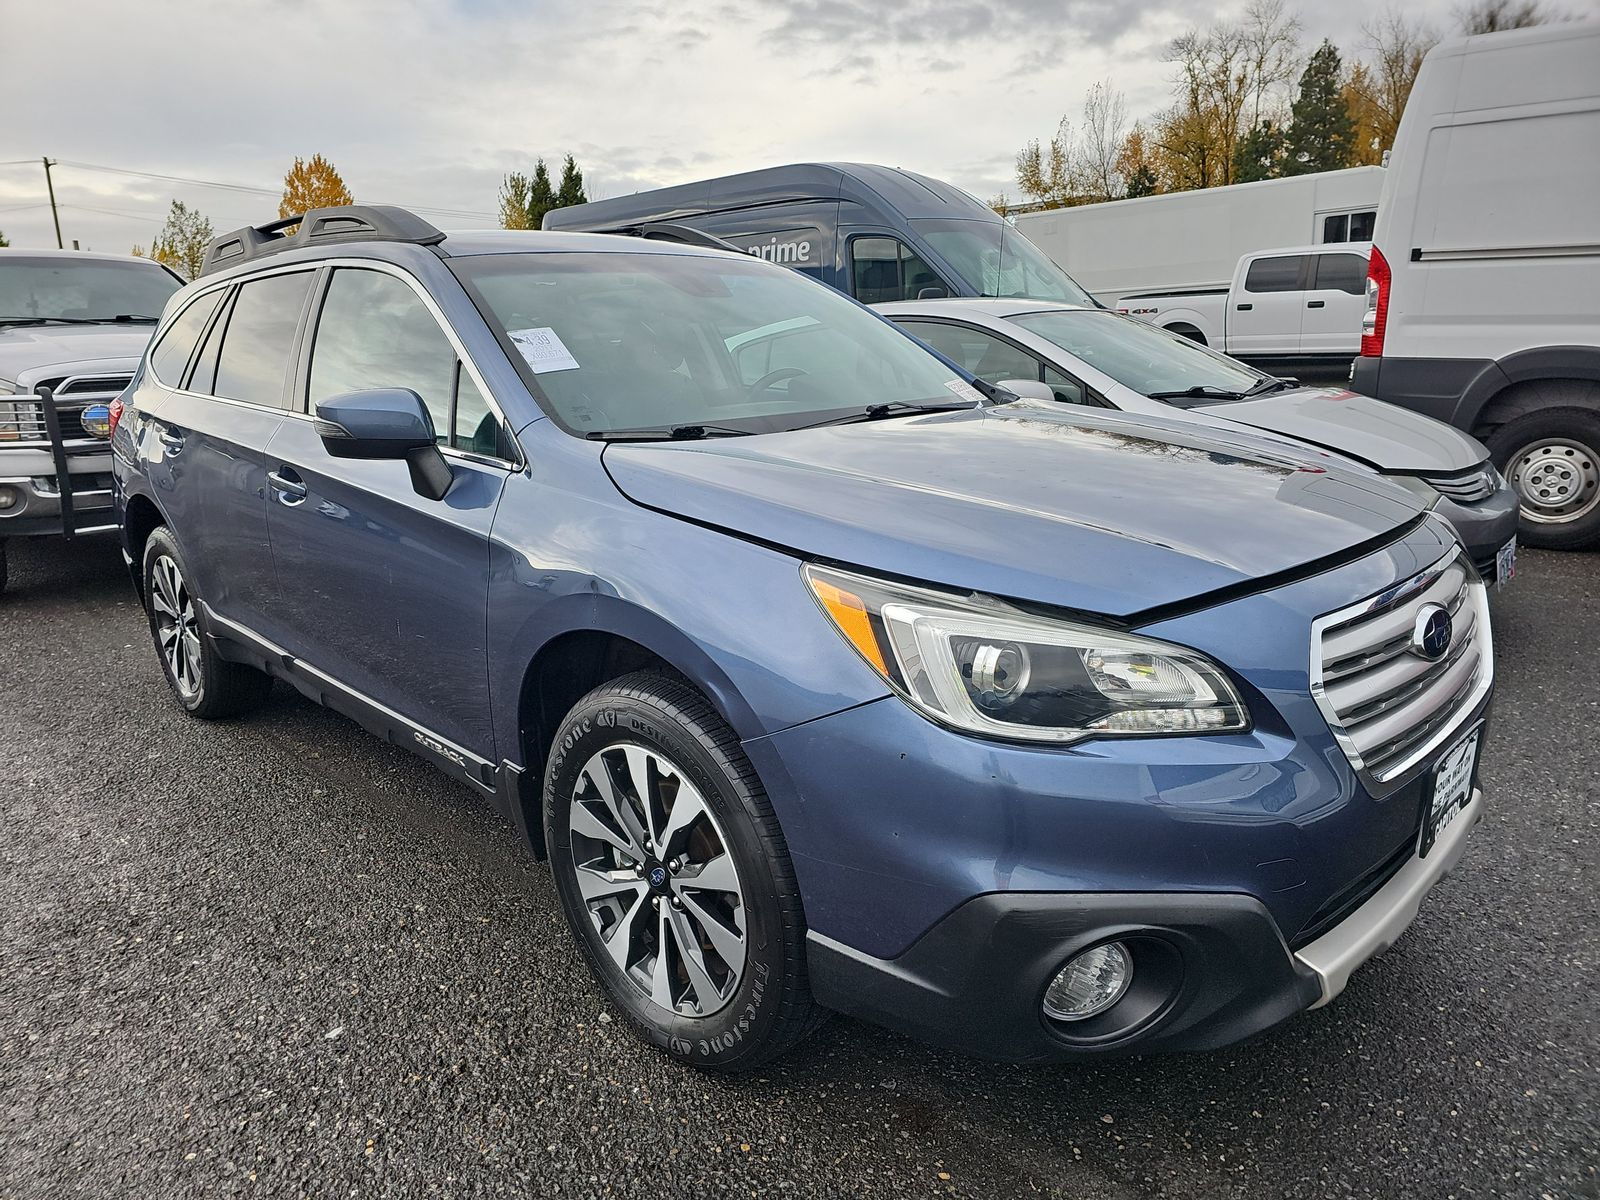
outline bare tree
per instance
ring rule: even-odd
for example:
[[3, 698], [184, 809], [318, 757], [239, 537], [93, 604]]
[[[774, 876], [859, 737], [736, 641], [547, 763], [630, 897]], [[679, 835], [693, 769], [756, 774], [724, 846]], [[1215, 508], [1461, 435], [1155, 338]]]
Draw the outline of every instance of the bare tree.
[[1299, 17], [1285, 14], [1283, 0], [1252, 0], [1244, 15], [1242, 30], [1246, 64], [1249, 71], [1252, 107], [1249, 129], [1257, 128], [1264, 119], [1281, 119], [1287, 90], [1302, 66], [1299, 44], [1301, 25]]
[[1546, 9], [1541, 0], [1474, 0], [1474, 2], [1457, 7], [1454, 14], [1462, 32], [1470, 35], [1488, 33], [1543, 24], [1563, 18]]
[[1373, 23], [1362, 27], [1367, 57], [1364, 70], [1353, 73], [1349, 87], [1357, 103], [1363, 110], [1353, 114], [1360, 129], [1370, 129], [1371, 135], [1382, 148], [1392, 147], [1396, 130], [1425, 55], [1438, 39], [1432, 28], [1407, 16], [1403, 10], [1391, 7]]
[[1124, 93], [1112, 90], [1106, 82], [1098, 82], [1086, 93], [1081, 138], [1077, 147], [1076, 178], [1078, 189], [1086, 198], [1097, 200], [1115, 199], [1124, 194], [1125, 187], [1118, 163], [1127, 128], [1127, 113]]
[[1017, 155], [1016, 166], [1018, 187], [1024, 195], [1049, 207], [1061, 207], [1072, 202], [1073, 173], [1072, 168], [1073, 151], [1070, 120], [1063, 117], [1053, 138], [1044, 146], [1036, 139], [1030, 141]]

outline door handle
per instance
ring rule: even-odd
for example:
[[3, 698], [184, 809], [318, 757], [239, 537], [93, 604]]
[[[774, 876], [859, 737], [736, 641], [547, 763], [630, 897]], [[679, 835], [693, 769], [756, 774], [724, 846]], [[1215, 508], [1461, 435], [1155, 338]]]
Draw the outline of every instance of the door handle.
[[158, 439], [169, 454], [176, 455], [181, 451], [185, 443], [185, 438], [181, 432], [167, 427], [161, 427], [157, 434]]
[[1253, 309], [1253, 303], [1241, 303], [1236, 305], [1236, 309], [1240, 311], [1249, 311]]
[[1319, 300], [1308, 301], [1307, 307], [1315, 309], [1325, 307], [1325, 301]]
[[269, 472], [267, 478], [282, 504], [292, 507], [303, 503], [307, 497], [308, 490], [305, 484], [291, 468], [285, 467], [278, 471]]

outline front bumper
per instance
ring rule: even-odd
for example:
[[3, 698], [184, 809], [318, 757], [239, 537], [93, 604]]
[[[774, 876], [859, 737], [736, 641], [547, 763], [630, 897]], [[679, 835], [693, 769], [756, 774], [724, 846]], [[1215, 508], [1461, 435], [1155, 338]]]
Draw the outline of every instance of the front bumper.
[[1471, 504], [1458, 503], [1443, 495], [1432, 510], [1453, 527], [1481, 576], [1489, 583], [1497, 583], [1497, 557], [1500, 550], [1517, 535], [1519, 519], [1519, 503], [1515, 490], [1503, 479], [1496, 491], [1482, 500]]
[[[1253, 1036], [1301, 1011], [1326, 1004], [1343, 990], [1352, 972], [1393, 943], [1415, 918], [1425, 894], [1458, 863], [1485, 805], [1479, 791], [1425, 858], [1413, 857], [1340, 924], [1293, 952], [1266, 907], [1253, 897], [1239, 894], [1115, 893], [1108, 894], [994, 893], [974, 898], [956, 909], [894, 959], [879, 959], [814, 932], [807, 937], [811, 990], [821, 1004], [939, 1044], [983, 1057], [1022, 1062], [1066, 1061], [1123, 1053], [1212, 1049]], [[1040, 1004], [1049, 982], [1065, 961], [1085, 949], [1111, 940], [1122, 940], [1133, 952], [1134, 976], [1126, 995], [1104, 1015], [1067, 1025], [1044, 1018]], [[1141, 962], [1157, 976], [1154, 984], [1141, 990]]]

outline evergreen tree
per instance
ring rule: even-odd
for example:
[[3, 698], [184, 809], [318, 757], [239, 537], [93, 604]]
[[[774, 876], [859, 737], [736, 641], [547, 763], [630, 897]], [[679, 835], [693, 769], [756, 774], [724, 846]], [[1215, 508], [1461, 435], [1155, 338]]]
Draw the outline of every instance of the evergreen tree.
[[556, 193], [552, 185], [545, 161], [541, 158], [536, 161], [532, 179], [528, 189], [527, 198], [528, 228], [535, 229], [541, 228], [544, 215], [550, 210], [558, 206]]
[[1277, 177], [1284, 172], [1285, 135], [1283, 131], [1271, 121], [1264, 120], [1240, 139], [1236, 147], [1233, 168], [1233, 178], [1236, 183], [1253, 182]]
[[1288, 176], [1341, 169], [1350, 165], [1354, 158], [1355, 125], [1341, 91], [1342, 64], [1337, 49], [1325, 39], [1310, 60], [1300, 80], [1298, 94], [1292, 106], [1292, 120], [1285, 136], [1285, 151], [1281, 173]]
[[572, 154], [566, 154], [554, 207], [564, 207], [586, 203], [588, 199], [585, 190], [582, 172], [577, 167]]
[[1153, 195], [1159, 191], [1158, 180], [1155, 170], [1149, 163], [1139, 163], [1127, 177], [1126, 198], [1132, 198]]

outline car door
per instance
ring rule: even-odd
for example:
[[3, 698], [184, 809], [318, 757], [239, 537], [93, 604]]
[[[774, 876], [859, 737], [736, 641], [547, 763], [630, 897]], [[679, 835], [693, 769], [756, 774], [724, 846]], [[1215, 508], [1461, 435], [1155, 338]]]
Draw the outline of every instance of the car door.
[[1368, 260], [1357, 253], [1342, 251], [1316, 254], [1310, 289], [1306, 293], [1300, 345], [1306, 353], [1355, 354], [1359, 349], [1362, 320], [1365, 312], [1365, 286]]
[[191, 581], [206, 605], [219, 616], [271, 637], [278, 598], [268, 539], [266, 447], [285, 418], [288, 369], [294, 358], [315, 271], [303, 269], [250, 278], [240, 283], [216, 311], [184, 385], [171, 390], [140, 434], [146, 438], [152, 481], [185, 557]]
[[1239, 282], [1230, 293], [1226, 315], [1225, 348], [1228, 353], [1241, 355], [1290, 354], [1299, 352], [1305, 289], [1310, 255], [1264, 255], [1250, 260]]
[[[287, 648], [345, 687], [398, 713], [413, 725], [487, 760], [494, 755], [487, 684], [486, 631], [490, 525], [516, 452], [481, 382], [420, 285], [405, 273], [374, 267], [339, 266], [330, 273], [307, 334], [306, 412], [285, 421], [268, 449], [274, 475], [268, 523], [286, 621], [295, 631]], [[318, 401], [341, 393], [380, 387], [408, 388], [423, 398], [455, 480], [441, 501], [418, 495], [405, 462], [335, 459], [326, 451], [310, 419]]]

